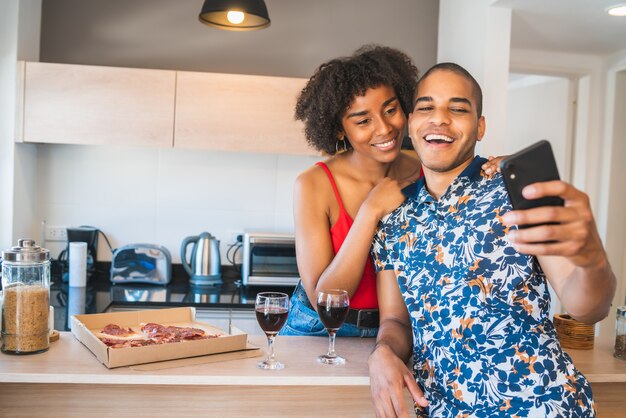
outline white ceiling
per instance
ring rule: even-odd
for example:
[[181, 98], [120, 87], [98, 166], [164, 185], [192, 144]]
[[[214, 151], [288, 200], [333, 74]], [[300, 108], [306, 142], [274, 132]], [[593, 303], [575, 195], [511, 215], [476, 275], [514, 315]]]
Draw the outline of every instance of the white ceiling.
[[626, 49], [626, 17], [616, 17], [608, 15], [605, 10], [610, 6], [617, 4], [626, 4], [626, 0], [497, 0], [493, 4], [499, 6], [507, 7], [512, 9], [512, 23], [511, 46], [515, 48], [598, 55], [607, 55]]

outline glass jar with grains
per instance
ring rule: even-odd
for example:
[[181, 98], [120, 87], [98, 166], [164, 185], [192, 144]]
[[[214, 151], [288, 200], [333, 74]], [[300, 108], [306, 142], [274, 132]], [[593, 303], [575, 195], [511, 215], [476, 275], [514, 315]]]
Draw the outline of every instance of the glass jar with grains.
[[19, 239], [18, 245], [2, 252], [2, 286], [3, 292], [2, 315], [2, 352], [13, 354], [28, 354], [46, 351], [49, 347], [49, 331], [48, 326], [49, 304], [50, 270], [50, 259], [48, 250], [36, 245], [34, 240], [26, 239]]
[[614, 356], [619, 359], [626, 360], [626, 305], [617, 308], [616, 317], [616, 335], [614, 352]]

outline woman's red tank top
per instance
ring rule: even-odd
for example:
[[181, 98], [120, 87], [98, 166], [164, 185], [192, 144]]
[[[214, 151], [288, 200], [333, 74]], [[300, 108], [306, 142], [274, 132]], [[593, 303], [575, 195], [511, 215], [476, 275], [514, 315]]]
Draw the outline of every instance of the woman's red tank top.
[[[378, 309], [378, 303], [376, 289], [376, 274], [372, 258], [368, 255], [362, 278], [356, 291], [349, 302], [352, 309]], [[339, 192], [333, 177], [328, 167], [322, 162], [318, 162], [317, 165], [324, 169], [329, 179], [334, 191], [340, 210], [339, 216], [335, 224], [331, 226], [330, 231], [334, 252], [336, 255], [341, 247], [354, 221], [346, 210], [341, 199]]]

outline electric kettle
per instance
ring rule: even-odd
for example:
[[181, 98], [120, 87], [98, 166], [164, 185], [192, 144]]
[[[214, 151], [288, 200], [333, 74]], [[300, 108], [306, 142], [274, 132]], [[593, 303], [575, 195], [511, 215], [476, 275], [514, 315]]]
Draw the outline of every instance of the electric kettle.
[[[190, 283], [195, 285], [222, 284], [220, 269], [220, 262], [219, 241], [208, 232], [203, 232], [197, 236], [191, 236], [184, 238], [181, 247], [181, 261], [184, 268], [190, 277]], [[190, 263], [188, 260], [187, 252], [189, 244], [193, 244]]]

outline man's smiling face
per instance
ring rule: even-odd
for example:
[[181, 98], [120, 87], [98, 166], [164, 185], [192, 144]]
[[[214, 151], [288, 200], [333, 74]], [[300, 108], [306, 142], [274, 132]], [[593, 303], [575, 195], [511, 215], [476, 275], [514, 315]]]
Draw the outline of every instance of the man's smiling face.
[[457, 168], [469, 164], [474, 156], [475, 143], [483, 138], [485, 127], [484, 117], [478, 117], [477, 110], [477, 105], [471, 81], [461, 75], [449, 70], [441, 69], [433, 72], [419, 82], [418, 88], [416, 93], [413, 111], [409, 118], [409, 131], [413, 144], [424, 167], [429, 170], [441, 173], [453, 171]]

